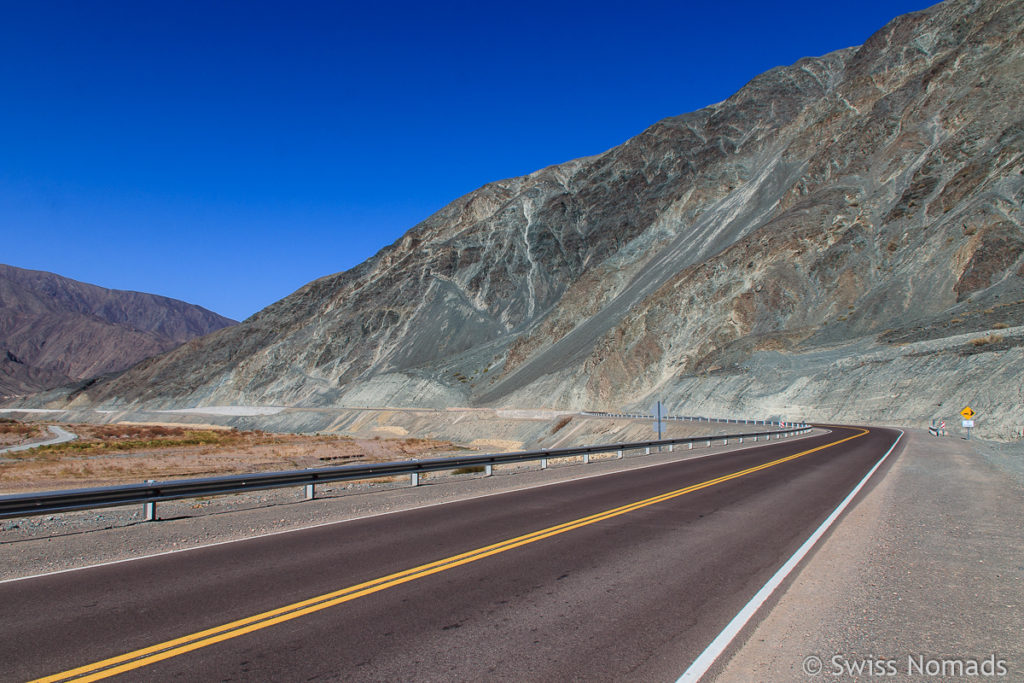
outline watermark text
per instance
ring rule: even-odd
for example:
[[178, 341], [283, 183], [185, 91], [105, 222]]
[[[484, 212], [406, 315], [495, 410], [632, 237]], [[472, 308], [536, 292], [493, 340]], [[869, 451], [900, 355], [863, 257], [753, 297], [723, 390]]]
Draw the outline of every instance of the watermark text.
[[900, 676], [932, 677], [939, 680], [960, 679], [989, 679], [1006, 677], [1009, 672], [1008, 662], [996, 655], [957, 657], [938, 657], [922, 655], [884, 656], [867, 656], [837, 654], [825, 657], [810, 654], [802, 662], [803, 673], [810, 677], [839, 678], [890, 678]]

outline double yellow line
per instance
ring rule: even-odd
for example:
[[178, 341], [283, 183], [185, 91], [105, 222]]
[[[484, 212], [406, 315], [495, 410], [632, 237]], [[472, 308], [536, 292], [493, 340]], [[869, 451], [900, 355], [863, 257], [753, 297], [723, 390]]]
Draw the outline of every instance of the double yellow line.
[[31, 683], [81, 682], [95, 681], [156, 663], [176, 656], [310, 614], [381, 591], [545, 539], [760, 471], [851, 440], [867, 434], [869, 430], [862, 430], [858, 434], [753, 467], [632, 503], [422, 565], [208, 629], [36, 680]]

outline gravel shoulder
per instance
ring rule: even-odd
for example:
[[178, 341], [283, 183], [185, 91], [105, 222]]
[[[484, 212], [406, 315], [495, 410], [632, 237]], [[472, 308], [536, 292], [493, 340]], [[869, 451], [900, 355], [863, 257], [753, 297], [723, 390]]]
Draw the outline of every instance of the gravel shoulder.
[[[886, 473], [826, 537], [757, 626], [748, 627], [707, 679], [717, 683], [814, 680], [872, 680], [872, 675], [848, 667], [873, 666], [874, 676], [897, 681], [1024, 680], [1024, 535], [1019, 514], [1024, 507], [1024, 447], [928, 436], [926, 431], [908, 430], [904, 447]], [[1005, 662], [1005, 676], [969, 675], [972, 660], [980, 665], [991, 657]], [[814, 676], [804, 670], [806, 658], [814, 656], [821, 662], [821, 672]]]
[[[629, 453], [621, 460], [611, 456], [596, 456], [585, 466], [579, 458], [552, 460], [548, 469], [541, 471], [536, 463], [496, 467], [493, 475], [433, 473], [421, 478], [421, 486], [411, 487], [405, 477], [389, 481], [339, 483], [317, 486], [317, 499], [305, 502], [302, 487], [158, 503], [157, 522], [142, 522], [142, 506], [129, 506], [0, 521], [0, 581], [178, 550], [419, 507], [676, 461], [681, 459], [706, 456], [759, 445], [748, 441], [743, 445], [717, 443], [709, 448], [700, 445], [657, 454]], [[813, 430], [807, 437], [823, 432]]]

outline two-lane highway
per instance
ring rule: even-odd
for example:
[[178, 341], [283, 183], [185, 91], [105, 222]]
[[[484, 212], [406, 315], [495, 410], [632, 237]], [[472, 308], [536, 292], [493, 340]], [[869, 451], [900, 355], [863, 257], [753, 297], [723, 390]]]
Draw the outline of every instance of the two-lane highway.
[[122, 673], [130, 680], [259, 680], [676, 679], [897, 440], [893, 430], [833, 427], [829, 434], [667, 464], [132, 561], [0, 584], [0, 658], [6, 679], [95, 680]]

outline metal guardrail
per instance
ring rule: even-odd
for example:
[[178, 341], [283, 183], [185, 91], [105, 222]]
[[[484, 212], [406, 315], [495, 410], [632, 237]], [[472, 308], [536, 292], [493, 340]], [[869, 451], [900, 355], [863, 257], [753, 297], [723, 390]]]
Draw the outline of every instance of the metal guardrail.
[[[770, 426], [793, 426], [792, 423], [774, 421], [762, 419], [722, 418], [713, 418], [701, 416], [673, 416], [665, 415], [661, 419], [668, 420], [703, 422], [711, 422], [731, 424], [748, 424]], [[654, 415], [646, 414], [598, 412], [595, 411], [582, 411], [581, 414], [587, 416], [632, 419], [654, 419]]]
[[384, 463], [347, 465], [301, 470], [259, 473], [133, 484], [116, 486], [0, 496], [0, 519], [136, 504], [144, 504], [146, 521], [155, 519], [155, 502], [188, 498], [231, 494], [276, 488], [305, 486], [307, 499], [313, 499], [315, 484], [403, 475], [410, 475], [412, 485], [418, 485], [422, 473], [483, 466], [489, 476], [494, 465], [534, 461], [540, 460], [542, 469], [546, 468], [549, 459], [583, 456], [584, 464], [588, 463], [590, 455], [615, 452], [620, 459], [625, 451], [644, 449], [649, 453], [651, 448], [688, 444], [691, 449], [695, 443], [705, 442], [710, 447], [713, 442], [749, 438], [781, 438], [809, 432], [810, 426], [802, 423], [788, 429], [738, 434], [712, 435], [661, 440], [443, 458]]

